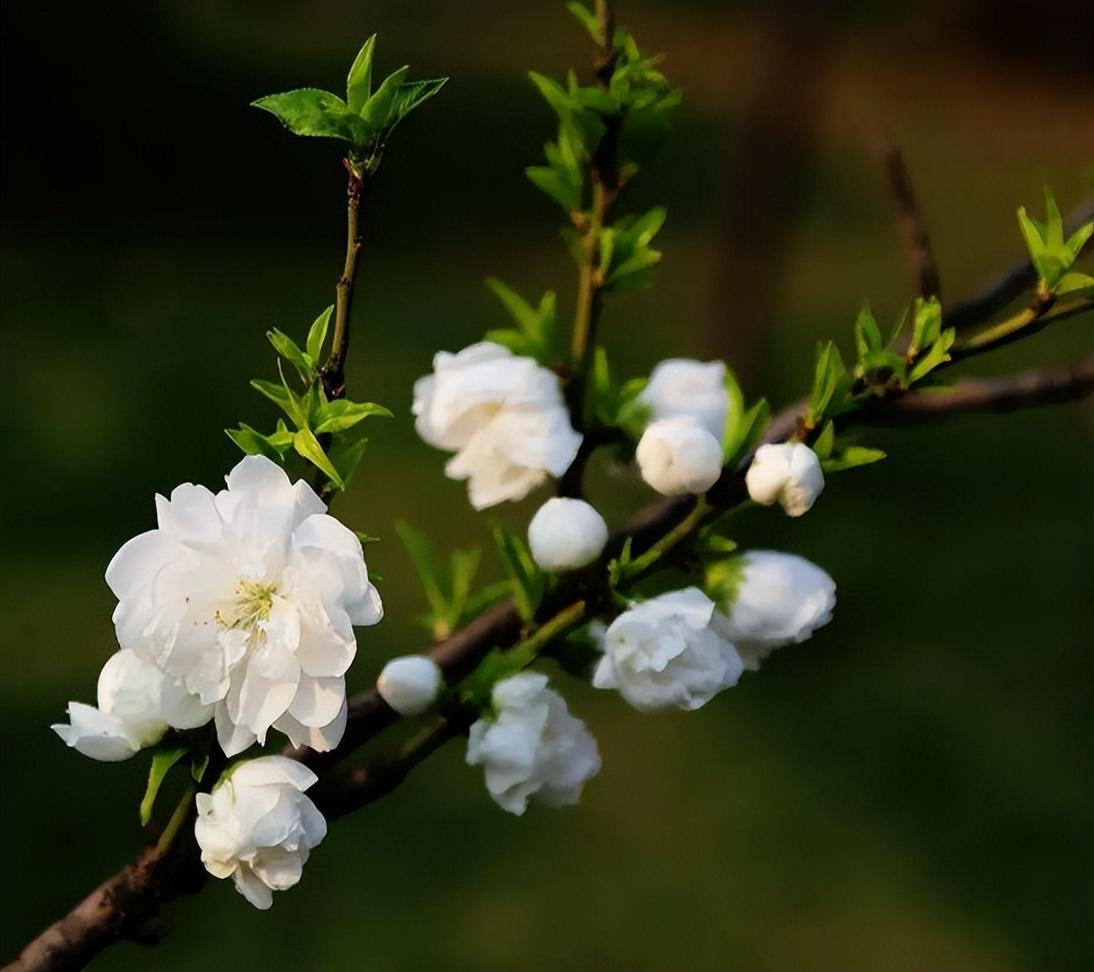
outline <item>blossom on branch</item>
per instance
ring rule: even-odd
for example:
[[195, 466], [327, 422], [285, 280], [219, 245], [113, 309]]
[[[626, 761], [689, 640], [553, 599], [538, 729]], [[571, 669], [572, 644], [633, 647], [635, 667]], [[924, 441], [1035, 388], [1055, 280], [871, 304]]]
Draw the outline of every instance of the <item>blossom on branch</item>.
[[636, 457], [643, 480], [659, 493], [670, 496], [703, 493], [718, 480], [722, 467], [722, 448], [719, 440], [695, 418], [680, 416], [653, 421], [646, 429], [637, 446]]
[[798, 517], [809, 511], [824, 488], [824, 477], [817, 454], [803, 443], [762, 444], [757, 450], [746, 476], [746, 485], [751, 499], [766, 507], [778, 502], [789, 516]]
[[132, 650], [123, 649], [111, 656], [102, 669], [97, 684], [97, 707], [70, 701], [68, 708], [70, 724], [56, 724], [51, 727], [68, 746], [93, 759], [104, 761], [118, 761], [130, 758], [140, 750], [158, 742], [169, 728], [184, 730], [205, 725], [212, 717], [212, 707], [188, 692], [175, 680]]
[[608, 530], [603, 518], [592, 505], [581, 499], [558, 497], [546, 500], [533, 517], [528, 528], [529, 547], [536, 564], [543, 570], [556, 573], [587, 566], [599, 557], [607, 542]]
[[516, 815], [524, 814], [531, 796], [554, 807], [578, 803], [584, 783], [599, 771], [601, 763], [596, 741], [583, 722], [570, 714], [563, 698], [548, 687], [547, 676], [537, 673], [521, 673], [499, 681], [494, 687], [492, 695], [493, 714], [485, 714], [470, 727], [466, 760], [471, 765], [483, 765], [489, 794], [501, 808]]
[[448, 462], [444, 471], [449, 478], [468, 481], [470, 503], [477, 509], [484, 509], [505, 501], [522, 499], [550, 476], [560, 477], [573, 462], [583, 437], [573, 429], [556, 376], [531, 358], [515, 356], [509, 349], [495, 343], [483, 342], [468, 347], [456, 354], [441, 352], [434, 357], [434, 372], [415, 382], [413, 407], [418, 435], [431, 446], [457, 453]]
[[412, 655], [394, 659], [386, 664], [377, 681], [377, 692], [392, 709], [403, 716], [417, 715], [427, 710], [436, 700], [442, 685], [442, 673], [436, 662], [423, 655]]
[[805, 641], [818, 629], [830, 621], [836, 604], [836, 584], [824, 570], [799, 556], [774, 551], [757, 550], [713, 564], [707, 571], [707, 587], [726, 616], [726, 632], [737, 648], [747, 670], [757, 670], [764, 659], [776, 648]]
[[205, 869], [216, 878], [232, 877], [237, 890], [254, 906], [264, 911], [272, 906], [272, 892], [289, 889], [299, 881], [310, 851], [326, 837], [327, 821], [304, 792], [318, 780], [316, 775], [297, 761], [280, 756], [266, 756], [236, 764], [209, 792], [196, 794], [195, 834]]
[[675, 358], [662, 361], [654, 367], [647, 385], [638, 396], [640, 401], [649, 407], [653, 419], [684, 417], [694, 418], [720, 442], [724, 436], [729, 400], [726, 384], [726, 367], [722, 361], [701, 362], [693, 359]]
[[690, 587], [655, 597], [633, 606], [618, 616], [608, 628], [603, 641], [603, 655], [594, 671], [593, 686], [604, 689], [615, 689], [636, 709], [647, 712], [666, 708], [697, 709], [723, 690], [736, 684], [745, 667], [741, 657], [729, 639], [724, 617], [717, 613], [715, 603], [696, 587]]
[[205, 487], [185, 484], [174, 489], [169, 500], [157, 495], [158, 528], [132, 539], [120, 549], [107, 568], [106, 580], [120, 601], [113, 614], [118, 640], [215, 708], [216, 729], [222, 749], [230, 757], [265, 739], [271, 725], [286, 734], [295, 745], [306, 744], [318, 750], [330, 750], [340, 741], [346, 717], [344, 676], [356, 653], [353, 625], [373, 625], [383, 617], [380, 597], [369, 579], [359, 538], [327, 513], [325, 505], [304, 481], [291, 483], [282, 468], [263, 456], [247, 456], [227, 476], [227, 489], [214, 494]]

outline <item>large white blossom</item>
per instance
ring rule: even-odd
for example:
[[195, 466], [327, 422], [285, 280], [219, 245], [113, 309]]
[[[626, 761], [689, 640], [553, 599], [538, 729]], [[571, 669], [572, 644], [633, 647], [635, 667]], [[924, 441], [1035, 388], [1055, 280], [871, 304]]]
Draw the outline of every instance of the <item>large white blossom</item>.
[[326, 837], [327, 821], [304, 791], [317, 781], [316, 774], [298, 762], [281, 756], [266, 756], [237, 764], [209, 792], [196, 795], [195, 835], [201, 851], [201, 859], [208, 872], [218, 878], [232, 877], [237, 890], [255, 907], [264, 910], [272, 906], [272, 892], [289, 889], [299, 881], [310, 851]]
[[715, 603], [696, 587], [658, 595], [621, 613], [607, 629], [603, 644], [604, 653], [594, 672], [593, 686], [604, 689], [616, 689], [636, 710], [649, 711], [673, 707], [689, 710], [697, 709], [722, 690], [736, 684], [743, 670], [743, 662], [725, 629], [725, 619], [717, 613]]
[[546, 501], [533, 516], [528, 528], [529, 547], [536, 564], [543, 570], [556, 573], [587, 566], [599, 557], [607, 542], [608, 530], [603, 518], [592, 505], [582, 499], [555, 497]]
[[119, 643], [153, 663], [207, 704], [215, 704], [216, 730], [224, 752], [231, 756], [264, 739], [271, 725], [286, 734], [294, 744], [326, 751], [339, 743], [346, 721], [344, 676], [356, 653], [353, 625], [374, 625], [382, 616], [381, 601], [368, 576], [360, 542], [353, 532], [325, 513], [326, 507], [305, 482], [291, 483], [279, 465], [259, 455], [244, 458], [227, 476], [227, 488], [215, 494], [201, 485], [181, 484], [168, 499], [157, 495], [158, 528], [135, 537], [120, 549], [107, 568], [106, 579], [119, 601], [113, 616]]
[[809, 511], [824, 488], [824, 478], [819, 460], [813, 450], [803, 443], [762, 444], [757, 450], [746, 476], [746, 484], [750, 497], [759, 504], [769, 506], [778, 502], [789, 516], [798, 517]]
[[432, 446], [457, 453], [446, 463], [446, 475], [455, 480], [468, 480], [470, 502], [478, 510], [509, 500], [520, 500], [550, 476], [561, 476], [574, 460], [582, 438], [571, 425], [556, 375], [529, 358], [515, 356], [509, 349], [495, 343], [483, 342], [467, 347], [455, 355], [441, 351], [434, 357], [434, 372], [417, 380], [414, 387], [413, 411], [419, 436]]
[[538, 673], [522, 673], [497, 682], [492, 695], [494, 714], [478, 719], [470, 728], [466, 762], [484, 767], [487, 788], [496, 803], [511, 814], [523, 815], [532, 796], [551, 806], [571, 805], [579, 800], [584, 783], [599, 771], [601, 763], [596, 741], [583, 722], [570, 714], [562, 697], [548, 687], [548, 677]]
[[836, 584], [824, 570], [799, 556], [774, 551], [754, 550], [713, 567], [714, 574], [721, 574], [725, 583], [719, 586], [716, 576], [714, 587], [723, 587], [724, 599], [719, 599], [718, 608], [726, 614], [726, 631], [742, 657], [746, 669], [754, 671], [775, 648], [805, 641], [819, 628], [831, 620], [836, 601]]
[[65, 743], [88, 757], [103, 761], [120, 761], [159, 741], [169, 728], [190, 729], [206, 724], [212, 717], [212, 707], [186, 691], [182, 685], [132, 650], [123, 649], [113, 654], [101, 670], [97, 685], [97, 707], [73, 701], [68, 706], [69, 724], [56, 724], [51, 727]]
[[677, 358], [662, 361], [654, 367], [648, 382], [638, 399], [649, 407], [653, 419], [680, 417], [691, 417], [700, 422], [719, 442], [723, 441], [729, 401], [726, 385], [726, 367], [722, 361], [703, 362], [691, 359]]
[[722, 445], [702, 423], [691, 417], [679, 416], [654, 421], [645, 430], [636, 449], [636, 458], [643, 481], [663, 495], [702, 494], [718, 480], [722, 467]]

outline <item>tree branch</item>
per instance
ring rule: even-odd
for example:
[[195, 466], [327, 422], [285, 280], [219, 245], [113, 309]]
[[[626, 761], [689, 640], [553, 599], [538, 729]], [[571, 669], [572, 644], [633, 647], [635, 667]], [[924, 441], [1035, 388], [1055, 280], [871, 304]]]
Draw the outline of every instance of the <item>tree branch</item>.
[[914, 293], [922, 298], [941, 297], [939, 270], [933, 254], [925, 221], [920, 210], [903, 154], [897, 146], [886, 140], [882, 149], [882, 159], [890, 193], [896, 208], [897, 218], [907, 257]]

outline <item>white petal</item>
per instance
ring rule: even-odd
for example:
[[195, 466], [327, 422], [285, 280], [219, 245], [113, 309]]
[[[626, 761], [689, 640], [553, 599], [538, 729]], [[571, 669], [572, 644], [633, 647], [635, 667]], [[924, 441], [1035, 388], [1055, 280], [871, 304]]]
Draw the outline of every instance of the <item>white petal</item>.
[[345, 683], [344, 678], [313, 678], [301, 675], [296, 694], [288, 710], [289, 714], [304, 726], [316, 728], [328, 725], [336, 718], [346, 698]]

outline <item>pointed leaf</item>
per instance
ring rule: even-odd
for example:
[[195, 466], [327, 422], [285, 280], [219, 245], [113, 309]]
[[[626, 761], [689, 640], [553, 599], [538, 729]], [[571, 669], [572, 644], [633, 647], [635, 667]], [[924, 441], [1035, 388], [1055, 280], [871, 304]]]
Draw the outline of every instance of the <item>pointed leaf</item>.
[[310, 429], [301, 428], [294, 435], [293, 446], [298, 454], [321, 470], [338, 489], [344, 489], [344, 480], [322, 448], [314, 433]]
[[157, 795], [168, 772], [188, 751], [187, 747], [182, 745], [160, 747], [153, 753], [146, 790], [140, 806], [140, 818], [142, 826], [147, 826], [150, 820]]
[[371, 84], [372, 66], [376, 37], [375, 33], [367, 39], [357, 55], [350, 69], [347, 80], [347, 106], [351, 112], [359, 113], [367, 101], [371, 92]]
[[306, 342], [306, 349], [308, 354], [317, 364], [320, 358], [328, 329], [329, 322], [333, 311], [333, 304], [318, 315], [309, 330]]

